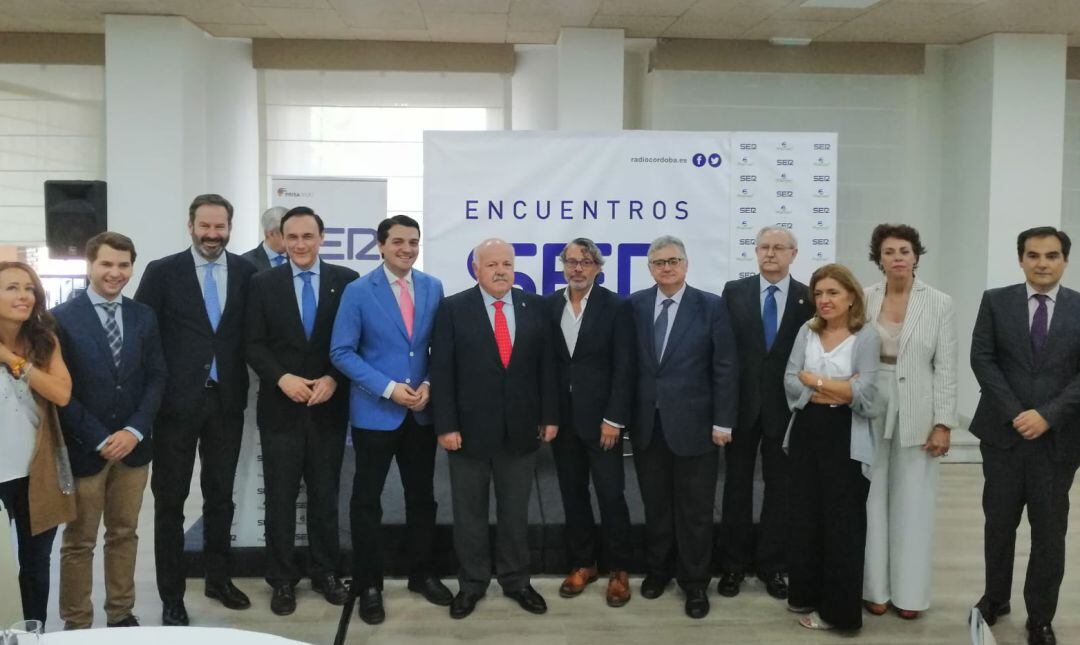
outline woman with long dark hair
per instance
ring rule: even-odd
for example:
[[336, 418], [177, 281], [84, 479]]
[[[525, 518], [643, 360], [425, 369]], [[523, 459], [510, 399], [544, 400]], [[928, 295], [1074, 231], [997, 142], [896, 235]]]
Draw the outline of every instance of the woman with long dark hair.
[[67, 405], [71, 395], [71, 379], [63, 360], [54, 330], [54, 322], [46, 307], [45, 292], [34, 270], [22, 262], [0, 262], [0, 498], [17, 530], [20, 586], [24, 618], [45, 622], [49, 592], [51, 550], [57, 526], [74, 518], [73, 482], [57, 420], [55, 405]]

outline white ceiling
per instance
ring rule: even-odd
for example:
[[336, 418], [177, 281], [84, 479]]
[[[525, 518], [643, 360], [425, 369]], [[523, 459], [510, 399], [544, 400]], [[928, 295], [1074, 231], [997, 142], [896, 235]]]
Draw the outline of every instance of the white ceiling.
[[504, 43], [554, 43], [561, 27], [622, 28], [628, 37], [763, 39], [774, 37], [812, 38], [817, 41], [960, 43], [994, 32], [1067, 34], [1071, 45], [1080, 45], [1080, 0], [882, 0], [866, 9], [836, 9], [800, 7], [804, 0], [1, 0], [0, 5], [0, 31], [103, 32], [105, 13], [182, 15], [215, 36], [279, 38], [312, 38]]

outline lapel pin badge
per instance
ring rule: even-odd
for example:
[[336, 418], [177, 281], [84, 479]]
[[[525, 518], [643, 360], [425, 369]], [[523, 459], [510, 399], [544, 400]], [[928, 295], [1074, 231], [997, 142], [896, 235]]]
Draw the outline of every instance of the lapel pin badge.
[[801, 305], [805, 303], [804, 299], [800, 298], [798, 301], [798, 303]]

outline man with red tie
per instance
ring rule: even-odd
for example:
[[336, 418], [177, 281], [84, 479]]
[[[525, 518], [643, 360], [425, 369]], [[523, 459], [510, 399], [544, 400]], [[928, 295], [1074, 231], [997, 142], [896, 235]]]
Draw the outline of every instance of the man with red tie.
[[542, 297], [512, 289], [515, 274], [513, 247], [501, 239], [488, 239], [473, 251], [472, 266], [478, 285], [447, 298], [437, 313], [432, 343], [431, 387], [438, 441], [449, 453], [454, 522], [454, 545], [460, 563], [459, 590], [450, 607], [451, 618], [466, 618], [485, 594], [491, 578], [489, 539], [489, 489], [493, 480], [497, 507], [496, 572], [503, 593], [531, 613], [546, 613], [546, 601], [531, 587], [529, 578], [528, 511], [537, 449], [541, 441], [550, 442], [557, 434], [558, 388], [551, 329]]
[[379, 624], [386, 618], [383, 602], [382, 509], [380, 501], [391, 460], [396, 459], [404, 490], [410, 568], [408, 588], [435, 605], [448, 606], [453, 598], [449, 589], [435, 576], [433, 554], [436, 511], [433, 488], [436, 441], [429, 408], [428, 358], [432, 326], [444, 291], [440, 280], [413, 268], [420, 249], [420, 226], [415, 220], [402, 214], [381, 220], [376, 233], [383, 264], [347, 286], [335, 321], [330, 358], [338, 369], [350, 379], [350, 418], [356, 462], [350, 513], [353, 551], [353, 587], [358, 599], [358, 615], [367, 624]]

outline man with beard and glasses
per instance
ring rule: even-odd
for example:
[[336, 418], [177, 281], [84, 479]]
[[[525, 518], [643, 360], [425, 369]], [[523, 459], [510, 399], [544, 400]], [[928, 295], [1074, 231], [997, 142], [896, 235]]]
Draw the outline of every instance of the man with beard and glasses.
[[248, 261], [227, 251], [234, 207], [221, 195], [207, 194], [196, 197], [190, 205], [188, 226], [192, 247], [149, 263], [134, 299], [150, 306], [157, 314], [168, 374], [165, 392], [154, 428], [154, 467], [150, 482], [155, 500], [155, 555], [158, 590], [163, 604], [162, 622], [166, 625], [188, 625], [189, 619], [183, 600], [185, 592], [183, 506], [188, 495], [197, 450], [200, 456], [203, 503], [203, 548], [206, 576], [205, 595], [232, 609], [245, 609], [251, 605], [247, 596], [232, 583], [228, 572], [234, 506], [232, 494], [243, 429], [243, 413], [247, 403], [248, 375], [244, 359], [244, 315], [250, 277], [257, 271]]

